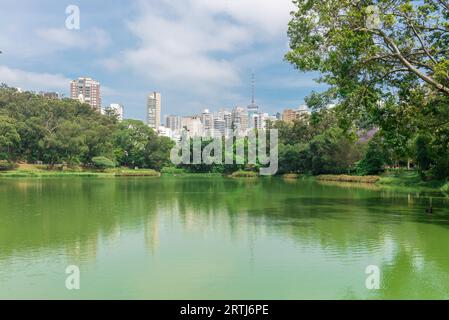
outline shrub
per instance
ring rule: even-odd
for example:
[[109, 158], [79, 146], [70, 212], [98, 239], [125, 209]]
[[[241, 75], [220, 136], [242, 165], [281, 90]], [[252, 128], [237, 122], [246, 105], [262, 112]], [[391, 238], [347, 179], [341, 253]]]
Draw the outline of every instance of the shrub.
[[0, 171], [7, 171], [12, 170], [16, 168], [16, 164], [6, 160], [0, 160]]
[[186, 172], [185, 169], [173, 167], [165, 167], [161, 169], [161, 173], [164, 174], [184, 174]]
[[317, 177], [317, 180], [322, 181], [327, 181], [346, 182], [367, 183], [376, 183], [381, 178], [378, 176], [360, 176], [340, 175], [321, 175]]
[[418, 135], [415, 140], [415, 152], [416, 162], [421, 170], [424, 171], [429, 170], [431, 166], [432, 162], [431, 150], [430, 149], [431, 139], [429, 136], [425, 135]]
[[375, 137], [369, 142], [367, 151], [364, 158], [356, 164], [356, 170], [357, 174], [362, 175], [375, 175], [380, 173], [384, 171], [385, 160], [385, 156], [382, 147]]
[[115, 163], [111, 160], [105, 157], [101, 156], [97, 157], [92, 158], [92, 163], [94, 167], [100, 170], [103, 170], [116, 167], [115, 166]]
[[140, 169], [136, 170], [128, 169], [120, 169], [115, 174], [115, 176], [122, 177], [159, 177], [160, 173], [152, 169]]
[[433, 178], [440, 180], [449, 178], [449, 158], [444, 157], [446, 158], [441, 158], [436, 160], [435, 166], [431, 169]]
[[441, 187], [441, 190], [444, 192], [449, 192], [449, 182], [446, 183], [446, 184]]
[[290, 173], [288, 174], [284, 174], [283, 177], [285, 179], [299, 179], [300, 175], [298, 174]]
[[255, 172], [251, 171], [246, 171], [240, 170], [233, 173], [232, 173], [231, 177], [236, 178], [253, 178], [258, 176], [259, 175]]

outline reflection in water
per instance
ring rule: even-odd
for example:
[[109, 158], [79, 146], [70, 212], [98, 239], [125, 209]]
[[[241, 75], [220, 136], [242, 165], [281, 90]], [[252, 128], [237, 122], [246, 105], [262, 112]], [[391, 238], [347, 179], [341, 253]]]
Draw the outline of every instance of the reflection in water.
[[[78, 178], [64, 179], [0, 180], [0, 297], [32, 297], [43, 290], [49, 298], [73, 298], [58, 285], [64, 275], [59, 274], [64, 265], [73, 264], [81, 265], [91, 286], [79, 292], [77, 298], [273, 298], [449, 298], [449, 260], [446, 255], [446, 245], [449, 241], [449, 220], [448, 199], [438, 194], [408, 193], [344, 185], [275, 179], [245, 180], [217, 178], [177, 178], [154, 179], [135, 178], [113, 179]], [[382, 290], [366, 291], [364, 269], [373, 263], [382, 269]], [[424, 213], [431, 195], [434, 212], [431, 216]]]

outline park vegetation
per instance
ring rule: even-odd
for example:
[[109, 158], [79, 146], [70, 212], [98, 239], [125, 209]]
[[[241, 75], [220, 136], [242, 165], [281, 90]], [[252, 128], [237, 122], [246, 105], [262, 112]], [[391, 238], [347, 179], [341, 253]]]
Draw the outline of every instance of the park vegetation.
[[[328, 89], [321, 93], [313, 92], [308, 98], [308, 106], [319, 112], [330, 103], [335, 104], [334, 111], [340, 128], [323, 131], [324, 136], [319, 139], [321, 145], [330, 139], [334, 141], [346, 133], [358, 130], [378, 130], [376, 134], [368, 143], [363, 159], [356, 163], [356, 173], [364, 175], [381, 173], [386, 166], [407, 167], [414, 166], [419, 171], [423, 180], [437, 179], [442, 180], [449, 178], [449, 1], [443, 0], [408, 1], [404, 0], [332, 1], [295, 0], [296, 9], [289, 24], [290, 51], [286, 55], [286, 59], [301, 71], [315, 71], [321, 75], [318, 81], [328, 85]], [[314, 174], [320, 171], [331, 171], [327, 165], [317, 162], [324, 170], [316, 170], [316, 165], [311, 166]], [[310, 142], [311, 151], [316, 151]], [[338, 145], [345, 144], [342, 139]]]
[[92, 110], [89, 106], [70, 99], [55, 100], [46, 98], [29, 92], [20, 92], [3, 84], [0, 88], [0, 170], [12, 170], [17, 162], [42, 163], [49, 169], [64, 168], [75, 172], [80, 167], [92, 170], [106, 171], [115, 167], [142, 168], [158, 170], [170, 164], [169, 157], [170, 151], [174, 143], [168, 138], [160, 137], [150, 128], [140, 121], [130, 120], [119, 122], [114, 115], [102, 115]]

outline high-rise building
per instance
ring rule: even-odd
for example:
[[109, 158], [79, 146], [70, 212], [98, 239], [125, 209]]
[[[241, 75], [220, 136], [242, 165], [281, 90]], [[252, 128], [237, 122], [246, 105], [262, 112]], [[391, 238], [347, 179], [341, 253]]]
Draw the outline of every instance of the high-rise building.
[[179, 116], [174, 115], [170, 115], [166, 117], [166, 127], [169, 128], [174, 132], [179, 131], [181, 128], [181, 117]]
[[160, 126], [161, 122], [161, 94], [156, 92], [153, 92], [148, 96], [147, 101], [147, 125], [157, 131]]
[[222, 137], [226, 135], [226, 121], [223, 119], [219, 117], [218, 117], [214, 119], [214, 136], [218, 137]]
[[71, 81], [71, 98], [80, 101], [80, 102], [89, 104], [95, 111], [101, 112], [101, 99], [100, 84], [99, 82], [87, 77], [81, 77], [76, 80]]
[[105, 108], [105, 111], [108, 112], [108, 111], [115, 115], [119, 121], [122, 121], [124, 116], [124, 109], [123, 105], [115, 103], [109, 105], [109, 107]]
[[284, 122], [291, 123], [295, 121], [296, 119], [296, 112], [294, 110], [290, 109], [285, 109], [287, 110], [284, 110], [282, 115], [282, 119]]
[[203, 134], [203, 125], [200, 118], [201, 117], [195, 116], [191, 117], [184, 117], [181, 119], [181, 123], [182, 129], [186, 130], [191, 137], [200, 136], [204, 135]]
[[258, 113], [254, 115], [252, 119], [253, 121], [252, 128], [259, 130], [267, 129], [266, 128], [266, 124], [267, 122], [270, 118], [268, 113]]
[[226, 137], [231, 136], [233, 132], [232, 119], [232, 113], [226, 111], [226, 112], [223, 113], [223, 119], [225, 123], [225, 135]]
[[205, 109], [202, 114], [201, 117], [201, 121], [203, 126], [204, 134], [204, 135], [208, 136], [212, 136], [213, 135], [214, 125], [214, 121], [213, 114], [208, 111], [210, 110], [206, 109]]
[[298, 120], [305, 116], [310, 115], [310, 111], [308, 110], [307, 106], [301, 106], [297, 108], [299, 109], [294, 110], [290, 109], [285, 109], [282, 115], [282, 119], [284, 122], [291, 123], [295, 121], [296, 120]]
[[237, 107], [233, 109], [232, 116], [232, 123], [233, 129], [237, 131], [240, 134], [244, 134], [248, 128], [248, 114], [244, 108], [240, 107]]

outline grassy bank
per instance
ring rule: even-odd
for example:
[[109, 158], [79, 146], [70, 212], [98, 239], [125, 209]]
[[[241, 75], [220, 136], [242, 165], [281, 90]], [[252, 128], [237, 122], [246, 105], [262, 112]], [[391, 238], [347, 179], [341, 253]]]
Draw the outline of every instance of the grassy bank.
[[444, 188], [448, 188], [447, 181], [440, 181], [436, 180], [428, 181], [423, 181], [421, 177], [418, 172], [412, 171], [404, 171], [400, 172], [392, 172], [384, 174], [381, 178], [378, 183], [381, 186], [387, 186], [405, 188], [411, 188], [432, 189], [436, 189], [444, 191]]
[[339, 175], [322, 175], [315, 177], [316, 180], [322, 182], [349, 183], [371, 184], [381, 188], [390, 188], [410, 191], [411, 190], [420, 190], [437, 191], [437, 190], [449, 193], [449, 182], [445, 181], [423, 181], [418, 172], [414, 171], [400, 171], [396, 172], [388, 172], [380, 176], [361, 176]]
[[20, 164], [16, 169], [7, 171], [0, 171], [0, 177], [10, 178], [33, 177], [39, 178], [40, 177], [155, 177], [166, 176], [189, 177], [220, 177], [224, 175], [217, 173], [189, 173], [182, 169], [165, 168], [160, 172], [150, 169], [141, 169], [119, 168], [107, 169], [103, 171], [87, 168], [77, 167], [64, 169], [57, 167], [50, 169], [45, 165], [24, 164]]
[[240, 170], [231, 174], [231, 177], [234, 178], [257, 178], [259, 176], [258, 173], [250, 171], [246, 171]]
[[291, 173], [289, 174], [285, 174], [281, 176], [285, 179], [291, 180], [295, 180], [300, 178], [300, 175], [299, 174], [295, 174]]
[[320, 175], [315, 178], [319, 181], [324, 181], [343, 182], [364, 183], [373, 184], [377, 182], [381, 179], [379, 176], [362, 176], [340, 175]]
[[11, 178], [18, 177], [117, 177], [136, 176], [155, 177], [159, 177], [160, 173], [154, 170], [148, 169], [139, 169], [135, 170], [126, 168], [120, 168], [110, 169], [103, 171], [78, 167], [74, 168], [58, 168], [50, 169], [43, 165], [20, 164], [17, 169], [6, 171], [0, 171], [0, 177], [7, 177]]
[[119, 169], [114, 172], [115, 176], [119, 177], [121, 176], [126, 177], [130, 177], [134, 176], [139, 177], [160, 177], [161, 175], [160, 173], [154, 170], [150, 169], [139, 169], [135, 170], [131, 169]]

